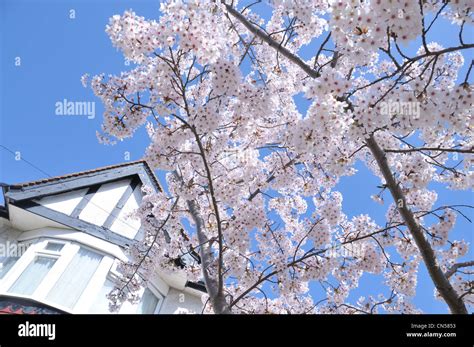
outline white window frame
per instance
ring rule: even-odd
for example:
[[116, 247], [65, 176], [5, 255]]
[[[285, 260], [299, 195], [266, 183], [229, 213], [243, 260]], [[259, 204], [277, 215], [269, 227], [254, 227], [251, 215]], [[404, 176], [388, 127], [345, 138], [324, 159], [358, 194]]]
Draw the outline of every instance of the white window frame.
[[[159, 314], [162, 304], [164, 300], [164, 296], [160, 292], [152, 283], [148, 283], [147, 287], [142, 289], [141, 292], [141, 301], [143, 298], [143, 296], [146, 289], [150, 290], [153, 295], [158, 299], [158, 302], [154, 312], [149, 314]], [[135, 314], [139, 314], [136, 312], [138, 308], [138, 303], [135, 307]]]
[[[59, 238], [55, 235], [37, 235], [23, 240], [31, 245], [28, 248], [4, 276], [0, 281], [0, 295], [11, 296], [28, 299], [32, 299], [38, 302], [43, 303], [68, 313], [89, 313], [90, 308], [94, 303], [106, 279], [116, 282], [120, 275], [117, 269], [118, 262], [117, 255], [111, 255], [101, 249], [97, 249], [72, 238]], [[94, 274], [73, 308], [66, 307], [54, 302], [49, 301], [45, 298], [66, 269], [69, 264], [81, 247], [102, 255], [102, 259]], [[58, 259], [42, 280], [32, 295], [25, 295], [9, 292], [10, 288], [32, 262], [36, 256], [54, 257]], [[158, 303], [153, 314], [159, 314], [166, 296], [159, 288], [159, 286], [150, 281], [147, 287], [158, 299]], [[124, 302], [117, 313], [120, 314], [137, 314], [138, 303]], [[48, 242], [64, 244], [64, 247], [58, 252], [46, 250], [45, 248]], [[139, 293], [142, 297], [145, 290], [144, 287]]]
[[[12, 296], [34, 300], [48, 305], [69, 313], [85, 313], [93, 302], [103, 281], [113, 264], [114, 258], [100, 251], [76, 242], [72, 241], [49, 238], [39, 238], [33, 242], [27, 250], [5, 275], [0, 282], [0, 295]], [[72, 309], [47, 300], [46, 296], [59, 279], [73, 258], [81, 247], [92, 251], [103, 256], [91, 279]], [[57, 258], [54, 264], [31, 295], [17, 294], [9, 291], [10, 288], [22, 274], [25, 270], [37, 256]], [[64, 244], [64, 247], [58, 252], [46, 250], [45, 248], [48, 242]]]
[[[154, 312], [150, 314], [159, 314], [161, 310], [162, 305], [165, 299], [165, 295], [154, 285], [152, 283], [148, 283], [148, 286], [141, 289], [139, 293], [140, 301], [136, 303], [132, 303], [128, 301], [123, 302], [119, 310], [113, 314], [137, 314], [138, 307], [143, 297], [144, 291], [148, 288], [152, 293], [158, 300], [158, 302]], [[105, 277], [101, 279], [101, 284], [97, 287], [96, 294], [92, 299], [90, 304], [92, 304], [94, 303], [100, 290], [104, 284], [106, 280], [110, 280], [116, 284], [119, 280], [119, 275], [116, 269], [117, 264], [116, 261], [110, 270]], [[98, 312], [91, 313], [87, 311], [87, 314], [102, 314]], [[90, 310], [90, 305], [89, 305], [87, 310]], [[107, 312], [106, 314], [112, 314], [111, 312]]]

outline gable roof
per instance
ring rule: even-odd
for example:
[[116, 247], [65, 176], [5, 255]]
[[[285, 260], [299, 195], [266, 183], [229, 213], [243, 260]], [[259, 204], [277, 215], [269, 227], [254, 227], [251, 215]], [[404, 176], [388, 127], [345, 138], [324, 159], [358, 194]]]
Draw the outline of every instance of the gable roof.
[[9, 187], [14, 189], [43, 184], [62, 180], [73, 177], [77, 177], [83, 175], [102, 172], [108, 170], [129, 166], [139, 164], [144, 164], [146, 168], [154, 179], [156, 184], [158, 185], [158, 181], [152, 170], [150, 168], [148, 164], [145, 160], [135, 160], [137, 161], [132, 161], [119, 164], [111, 165], [93, 169], [78, 172], [57, 176], [51, 177], [44, 179], [15, 184], [9, 185]]
[[42, 205], [38, 200], [44, 197], [60, 194], [82, 189], [88, 188], [86, 195], [81, 201], [88, 201], [87, 197], [88, 191], [96, 190], [105, 183], [133, 177], [129, 187], [122, 197], [128, 199], [140, 182], [153, 188], [157, 191], [162, 191], [157, 179], [147, 162], [142, 160], [107, 166], [90, 170], [48, 178], [46, 179], [11, 185], [3, 185], [5, 201], [5, 208], [0, 208], [0, 217], [9, 218], [9, 206], [15, 206], [39, 216], [43, 217], [74, 229], [82, 231], [120, 246], [127, 246], [136, 241], [113, 232], [108, 225], [99, 226], [82, 220], [73, 215], [68, 215]]
[[52, 177], [44, 179], [6, 186], [5, 197], [14, 201], [21, 201], [26, 199], [37, 198], [48, 195], [70, 191], [95, 184], [109, 182], [120, 178], [138, 174], [143, 184], [152, 186], [157, 191], [162, 191], [157, 178], [145, 160], [139, 160], [120, 164], [107, 166], [90, 170]]

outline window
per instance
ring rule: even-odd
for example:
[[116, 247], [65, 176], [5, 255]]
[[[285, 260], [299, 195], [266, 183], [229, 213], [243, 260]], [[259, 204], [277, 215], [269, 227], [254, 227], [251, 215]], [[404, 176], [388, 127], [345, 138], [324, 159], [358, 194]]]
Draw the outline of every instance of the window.
[[159, 300], [152, 291], [148, 288], [147, 287], [144, 291], [142, 298], [138, 306], [137, 311], [136, 313], [143, 314], [151, 314], [155, 313], [156, 310], [159, 302]]
[[18, 257], [3, 257], [3, 260], [0, 256], [0, 279], [2, 279], [8, 272], [13, 266], [17, 261], [20, 258]]
[[150, 288], [145, 288], [140, 301], [136, 304], [132, 304], [129, 302], [124, 302], [118, 312], [110, 312], [109, 305], [110, 301], [106, 296], [114, 289], [116, 282], [110, 278], [107, 278], [98, 294], [96, 299], [90, 308], [89, 313], [99, 314], [102, 313], [113, 313], [136, 314], [153, 314], [158, 313], [162, 297], [154, 287]]
[[24, 295], [32, 295], [52, 268], [60, 256], [60, 253], [65, 243], [53, 242], [46, 242], [44, 241], [39, 244], [41, 245], [35, 255], [26, 268], [11, 286], [8, 291], [12, 293]]
[[158, 313], [164, 296], [150, 283], [148, 288], [144, 289], [138, 303], [125, 302], [120, 308], [118, 312], [111, 312], [109, 308], [109, 300], [106, 296], [114, 289], [118, 274], [115, 269], [117, 262], [113, 257], [99, 252], [77, 242], [55, 239], [36, 239], [23, 255], [17, 258], [7, 257], [0, 258], [0, 295], [8, 293], [35, 300], [71, 313], [94, 313], [151, 314]]
[[64, 244], [62, 243], [51, 242], [47, 242], [46, 247], [45, 245], [45, 250], [51, 251], [54, 252], [60, 252], [64, 246]]
[[9, 290], [9, 292], [18, 294], [29, 295], [33, 294], [51, 268], [55, 264], [56, 260], [55, 258], [43, 256], [36, 256], [34, 259], [22, 273]]
[[94, 274], [103, 256], [85, 248], [81, 247], [69, 264], [47, 296], [46, 299], [70, 308], [74, 307], [86, 287]]
[[[113, 263], [113, 258], [71, 241], [37, 239], [20, 258], [0, 258], [0, 295], [4, 293], [13, 294], [39, 301], [66, 311], [81, 313], [86, 312], [93, 301]], [[8, 276], [4, 275], [8, 272]]]
[[112, 291], [114, 287], [114, 283], [111, 279], [107, 278], [104, 283], [99, 292], [97, 295], [97, 297], [93, 303], [89, 310], [89, 313], [103, 313], [101, 314], [108, 313], [114, 313], [110, 311], [109, 306], [110, 301], [107, 297], [108, 294]]
[[20, 258], [27, 250], [29, 246], [29, 242], [19, 242], [21, 243], [15, 242], [11, 243], [7, 240], [6, 244], [0, 244], [0, 280], [4, 278], [17, 262]]

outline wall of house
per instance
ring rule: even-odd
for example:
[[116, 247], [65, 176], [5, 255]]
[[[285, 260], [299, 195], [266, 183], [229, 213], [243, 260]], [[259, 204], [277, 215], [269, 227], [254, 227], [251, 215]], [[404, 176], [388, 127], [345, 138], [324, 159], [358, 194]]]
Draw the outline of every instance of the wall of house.
[[86, 196], [88, 188], [81, 189], [73, 191], [44, 197], [35, 201], [43, 206], [70, 216], [83, 198], [87, 198], [87, 203], [77, 218], [98, 226], [103, 226], [110, 214], [115, 213], [117, 214], [115, 220], [110, 227], [113, 232], [131, 239], [135, 238], [140, 228], [140, 221], [137, 219], [130, 218], [129, 214], [138, 208], [142, 198], [141, 190], [137, 188], [124, 204], [122, 208], [118, 213], [114, 209], [131, 182], [130, 178], [120, 180], [102, 184], [98, 190], [93, 194]]
[[98, 190], [92, 197], [79, 216], [80, 219], [94, 224], [99, 226], [103, 225], [107, 218], [113, 210], [130, 183], [131, 179], [126, 179], [124, 180], [116, 181], [104, 184]]
[[8, 241], [13, 242], [17, 239], [21, 232], [12, 227], [10, 223], [7, 219], [1, 218], [0, 219], [0, 244], [6, 244], [7, 242]]
[[142, 194], [140, 190], [136, 189], [133, 193], [129, 198], [121, 210], [116, 219], [110, 228], [114, 232], [131, 239], [135, 238], [136, 235], [141, 225], [140, 220], [138, 219], [129, 218], [129, 214], [138, 209], [140, 205], [142, 198]]
[[88, 189], [84, 188], [79, 190], [48, 196], [41, 198], [38, 202], [42, 205], [46, 207], [65, 214], [70, 215], [86, 193]]
[[203, 304], [200, 296], [195, 295], [188, 292], [178, 290], [171, 287], [162, 305], [160, 312], [162, 314], [177, 314], [190, 313], [199, 314], [202, 312]]
[[5, 275], [9, 270], [12, 265], [11, 263], [12, 259], [22, 255], [26, 251], [26, 247], [17, 247], [18, 244], [17, 239], [20, 235], [20, 231], [13, 228], [10, 222], [6, 219], [0, 217], [0, 286]]

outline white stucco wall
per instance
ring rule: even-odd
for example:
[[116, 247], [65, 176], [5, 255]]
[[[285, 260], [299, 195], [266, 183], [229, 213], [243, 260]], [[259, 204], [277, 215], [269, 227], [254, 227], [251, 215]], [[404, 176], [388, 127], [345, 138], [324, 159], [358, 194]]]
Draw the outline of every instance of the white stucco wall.
[[42, 205], [46, 207], [65, 214], [69, 215], [73, 212], [75, 208], [79, 203], [87, 191], [87, 188], [79, 190], [65, 193], [44, 197], [38, 201]]
[[99, 226], [103, 225], [110, 213], [111, 213], [130, 183], [130, 179], [122, 180], [103, 184], [93, 196], [79, 216], [79, 218], [83, 220]]
[[42, 217], [36, 214], [27, 211], [23, 209], [10, 204], [9, 207], [9, 211], [10, 223], [17, 229], [23, 231], [31, 230], [35, 229], [48, 227], [59, 228], [69, 228], [50, 219]]
[[141, 225], [140, 220], [136, 218], [132, 218], [128, 217], [130, 213], [138, 209], [141, 202], [142, 196], [141, 190], [137, 189], [133, 193], [129, 198], [121, 210], [117, 218], [112, 225], [110, 229], [114, 232], [131, 239], [135, 238], [136, 235]]
[[13, 228], [8, 220], [1, 218], [0, 219], [0, 243], [4, 243], [8, 241], [15, 241], [19, 236], [21, 232]]
[[10, 257], [14, 257], [21, 256], [27, 250], [27, 246], [24, 243], [23, 246], [18, 246], [18, 242], [17, 240], [21, 232], [13, 228], [8, 220], [0, 218], [0, 286], [5, 275], [8, 268], [4, 268], [5, 264], [8, 264]]
[[[119, 181], [103, 184], [97, 192], [92, 196], [78, 218], [99, 226], [102, 226], [129, 185], [131, 179], [125, 179]], [[123, 206], [110, 228], [114, 232], [131, 239], [135, 238], [141, 226], [139, 219], [129, 217], [130, 213], [139, 208], [142, 198], [142, 193], [140, 189], [136, 189]], [[35, 201], [48, 208], [70, 216], [80, 202], [87, 192], [88, 188], [84, 188], [76, 191], [68, 192], [44, 197]]]

